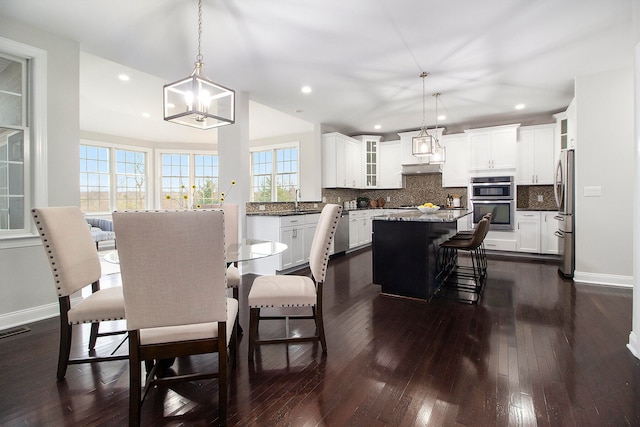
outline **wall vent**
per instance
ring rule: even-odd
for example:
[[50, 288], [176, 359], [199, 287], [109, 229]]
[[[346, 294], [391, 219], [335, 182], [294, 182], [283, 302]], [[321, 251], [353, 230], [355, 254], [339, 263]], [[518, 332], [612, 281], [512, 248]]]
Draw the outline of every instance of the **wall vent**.
[[20, 327], [11, 329], [3, 330], [5, 331], [0, 331], [0, 339], [1, 339], [16, 335], [23, 333], [29, 332], [30, 328], [26, 327], [22, 326], [24, 327]]

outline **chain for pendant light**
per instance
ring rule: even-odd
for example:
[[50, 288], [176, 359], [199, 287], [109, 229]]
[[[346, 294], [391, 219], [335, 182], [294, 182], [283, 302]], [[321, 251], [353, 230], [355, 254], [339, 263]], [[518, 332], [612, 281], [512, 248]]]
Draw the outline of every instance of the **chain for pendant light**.
[[425, 105], [425, 79], [429, 74], [426, 72], [422, 72], [419, 77], [423, 78], [422, 79], [422, 128], [424, 131], [425, 127], [426, 120]]
[[434, 93], [433, 95], [436, 99], [436, 109], [435, 107], [436, 115], [436, 120], [435, 125], [436, 137], [437, 139], [438, 121], [438, 99], [441, 94], [442, 93]]
[[202, 24], [202, 0], [198, 0], [198, 54], [196, 59], [200, 64], [202, 61], [203, 57], [201, 53], [201, 46]]

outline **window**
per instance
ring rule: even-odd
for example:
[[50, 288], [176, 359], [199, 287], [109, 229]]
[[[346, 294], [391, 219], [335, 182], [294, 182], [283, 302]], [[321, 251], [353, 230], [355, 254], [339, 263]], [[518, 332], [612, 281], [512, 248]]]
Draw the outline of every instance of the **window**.
[[147, 153], [114, 147], [89, 145], [80, 145], [80, 206], [82, 211], [86, 213], [104, 213], [116, 210], [124, 210], [143, 209], [147, 208], [147, 169], [146, 165]]
[[251, 159], [252, 202], [294, 201], [296, 190], [299, 186], [298, 179], [298, 144], [272, 148], [268, 150], [252, 151]]
[[32, 237], [37, 237], [38, 233], [30, 216], [30, 209], [34, 206], [45, 206], [47, 202], [47, 121], [47, 52], [38, 48], [0, 37], [0, 248], [11, 248], [32, 245]]
[[110, 201], [109, 149], [104, 147], [100, 147], [80, 145], [80, 207], [82, 211], [86, 213], [105, 212], [110, 212]]
[[25, 163], [25, 156], [28, 152], [29, 143], [28, 110], [29, 104], [27, 95], [28, 67], [28, 60], [16, 57], [0, 52], [0, 232], [4, 235], [9, 232], [24, 231], [28, 228], [27, 216], [29, 205], [25, 198], [27, 191], [28, 175], [30, 170], [29, 165]]
[[117, 210], [126, 210], [145, 209], [147, 204], [146, 201], [147, 188], [146, 171], [146, 153], [142, 152], [123, 150], [116, 149], [116, 202]]
[[213, 154], [161, 153], [161, 208], [166, 209], [172, 209], [181, 208], [188, 209], [218, 204], [220, 196], [218, 178], [218, 156]]

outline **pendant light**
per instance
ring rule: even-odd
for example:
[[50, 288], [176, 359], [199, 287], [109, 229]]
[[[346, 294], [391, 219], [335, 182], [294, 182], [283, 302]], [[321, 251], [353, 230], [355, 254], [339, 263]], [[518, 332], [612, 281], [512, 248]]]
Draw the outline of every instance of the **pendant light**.
[[202, 20], [202, 0], [198, 0], [198, 50], [194, 69], [190, 76], [170, 84], [164, 85], [164, 120], [201, 129], [209, 129], [235, 123], [235, 92], [208, 79], [205, 73], [203, 59], [201, 52]]
[[446, 148], [441, 146], [440, 142], [438, 138], [438, 99], [441, 93], [434, 93], [433, 95], [436, 99], [436, 115], [435, 136], [433, 146], [433, 151], [430, 157], [429, 163], [434, 164], [444, 164], [446, 159]]
[[433, 152], [433, 137], [427, 133], [425, 121], [425, 79], [428, 75], [428, 72], [423, 72], [418, 76], [422, 78], [422, 126], [418, 135], [412, 138], [412, 154], [417, 157], [424, 158], [428, 158]]

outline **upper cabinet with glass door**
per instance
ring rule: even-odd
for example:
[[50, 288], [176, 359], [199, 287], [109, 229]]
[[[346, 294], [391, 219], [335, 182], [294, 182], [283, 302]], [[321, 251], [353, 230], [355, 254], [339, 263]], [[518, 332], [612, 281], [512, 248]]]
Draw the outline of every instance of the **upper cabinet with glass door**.
[[576, 149], [576, 118], [575, 97], [570, 103], [565, 111], [554, 115], [556, 122], [556, 137], [560, 150], [571, 149]]
[[379, 185], [379, 172], [380, 168], [379, 159], [379, 148], [381, 136], [371, 135], [361, 135], [353, 137], [362, 142], [363, 164], [363, 188], [377, 188]]

